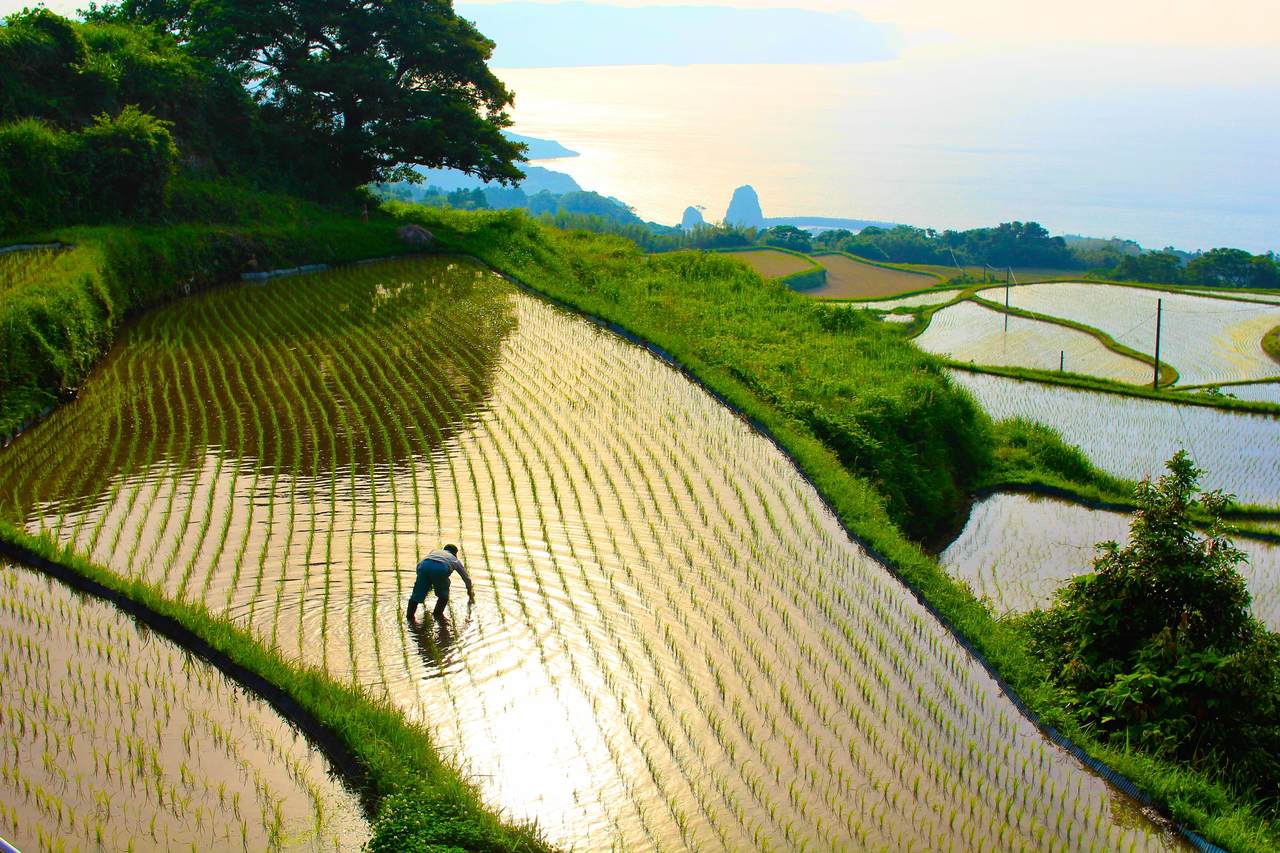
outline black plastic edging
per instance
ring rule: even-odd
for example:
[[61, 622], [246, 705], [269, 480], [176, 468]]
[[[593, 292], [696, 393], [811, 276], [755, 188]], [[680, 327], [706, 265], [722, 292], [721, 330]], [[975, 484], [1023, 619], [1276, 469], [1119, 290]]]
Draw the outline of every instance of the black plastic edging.
[[[893, 566], [892, 562], [848, 526], [825, 495], [791, 453], [764, 424], [750, 416], [682, 364], [674, 355], [619, 324], [591, 314], [566, 301], [550, 295], [503, 271], [493, 271], [523, 291], [612, 332], [658, 357], [726, 408], [774, 446], [791, 464], [800, 476], [814, 491], [823, 505], [853, 542], [860, 546], [893, 577], [935, 618], [960, 646], [980, 664], [1006, 698], [1049, 740], [1075, 757], [1091, 770], [1143, 806], [1163, 816], [1182, 838], [1202, 853], [1229, 853], [1173, 819], [1170, 814], [1130, 780], [1103, 762], [1090, 755], [1073, 741], [1045, 722], [1024, 702], [993, 666], [947, 618], [905, 577]], [[479, 258], [471, 257], [488, 268], [494, 269]]]
[[367, 819], [372, 822], [376, 814], [376, 797], [367, 771], [349, 745], [280, 687], [239, 663], [172, 617], [158, 612], [118, 591], [80, 573], [65, 564], [46, 558], [10, 541], [0, 538], [0, 556], [22, 564], [53, 578], [75, 590], [112, 605], [184, 649], [199, 657], [272, 707], [286, 722], [300, 730], [311, 744], [320, 751], [357, 796]]

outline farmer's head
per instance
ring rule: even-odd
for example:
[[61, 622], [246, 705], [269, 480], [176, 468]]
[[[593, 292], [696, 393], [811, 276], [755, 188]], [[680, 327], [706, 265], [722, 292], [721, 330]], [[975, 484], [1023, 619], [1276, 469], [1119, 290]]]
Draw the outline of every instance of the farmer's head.
[[455, 556], [457, 556], [459, 550], [457, 546], [453, 544], [446, 544], [443, 549], [450, 552]]

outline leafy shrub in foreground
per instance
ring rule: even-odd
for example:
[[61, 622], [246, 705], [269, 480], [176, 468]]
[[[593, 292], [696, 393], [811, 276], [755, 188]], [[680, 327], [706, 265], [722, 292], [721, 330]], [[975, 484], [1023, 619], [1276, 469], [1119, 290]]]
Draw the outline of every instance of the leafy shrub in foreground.
[[[1145, 480], [1134, 493], [1138, 504], [1127, 545], [1103, 542], [1091, 573], [1073, 579], [1060, 589], [1050, 610], [1033, 612], [1023, 620], [1036, 650], [1042, 655], [1084, 721], [1114, 741], [1165, 757], [1184, 759], [1224, 774], [1272, 799], [1280, 792], [1280, 635], [1268, 631], [1250, 614], [1250, 595], [1236, 567], [1246, 556], [1232, 544], [1220, 517], [1230, 498], [1219, 491], [1195, 495], [1200, 471], [1182, 450], [1167, 463], [1168, 473], [1153, 483]], [[1211, 520], [1207, 532], [1201, 536], [1192, 520], [1197, 509]]]

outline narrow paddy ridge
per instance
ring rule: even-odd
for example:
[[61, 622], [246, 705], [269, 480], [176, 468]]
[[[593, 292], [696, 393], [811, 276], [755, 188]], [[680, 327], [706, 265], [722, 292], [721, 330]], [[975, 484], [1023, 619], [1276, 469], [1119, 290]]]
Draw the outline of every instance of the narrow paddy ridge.
[[1075, 321], [1103, 330], [1120, 343], [1151, 356], [1154, 350], [1158, 299], [1162, 302], [1161, 358], [1179, 370], [1179, 383], [1187, 385], [1269, 378], [1280, 375], [1280, 366], [1261, 349], [1262, 335], [1280, 323], [1280, 306], [1101, 284], [1063, 282], [1019, 286], [1010, 290], [1010, 303], [1014, 307]]
[[[988, 599], [996, 613], [1023, 612], [1050, 604], [1053, 592], [1068, 578], [1090, 571], [1095, 544], [1107, 540], [1128, 541], [1129, 514], [1094, 509], [1052, 497], [997, 493], [976, 503], [962, 533], [940, 554], [940, 561], [949, 572], [967, 582], [976, 593]], [[1236, 538], [1236, 545], [1248, 555], [1249, 565], [1240, 567], [1253, 596], [1253, 613], [1272, 630], [1280, 630], [1280, 544], [1241, 536]]]
[[347, 851], [362, 845], [370, 834], [356, 798], [330, 775], [327, 761], [264, 702], [246, 693], [211, 666], [138, 625], [110, 605], [78, 595], [29, 569], [0, 563], [0, 656], [4, 671], [4, 707], [0, 714], [0, 825], [6, 838], [23, 850], [113, 849], [150, 850], [211, 849]]
[[[850, 539], [785, 456], [694, 384], [640, 348], [523, 294], [471, 262], [429, 258], [211, 292], [159, 310], [129, 329], [78, 399], [0, 455], [0, 499], [33, 530], [47, 530], [115, 568], [227, 613], [285, 652], [374, 689], [431, 728], [444, 753], [472, 773], [490, 802], [517, 817], [535, 817], [552, 840], [580, 849], [1120, 850], [1173, 848], [1176, 840], [1037, 732], [1002, 695], [990, 677], [886, 571]], [[479, 586], [474, 607], [455, 597], [450, 627], [406, 628], [402, 610], [417, 557], [445, 541], [458, 542]]]
[[1057, 429], [1068, 443], [1080, 446], [1090, 460], [1109, 473], [1136, 480], [1163, 473], [1165, 462], [1179, 449], [1185, 449], [1206, 473], [1200, 484], [1207, 489], [1221, 489], [1234, 493], [1241, 502], [1273, 506], [1280, 503], [1280, 418], [1263, 414], [1243, 413], [1084, 390], [952, 369], [951, 377], [974, 396], [978, 403], [995, 419], [1022, 417]]
[[1092, 375], [1127, 383], [1141, 383], [1150, 379], [1152, 368], [1143, 362], [1108, 350], [1097, 338], [1078, 330], [1017, 316], [1006, 315], [969, 301], [964, 301], [939, 311], [932, 316], [928, 328], [914, 339], [915, 343], [927, 352], [981, 365], [1008, 366], [1056, 370]]

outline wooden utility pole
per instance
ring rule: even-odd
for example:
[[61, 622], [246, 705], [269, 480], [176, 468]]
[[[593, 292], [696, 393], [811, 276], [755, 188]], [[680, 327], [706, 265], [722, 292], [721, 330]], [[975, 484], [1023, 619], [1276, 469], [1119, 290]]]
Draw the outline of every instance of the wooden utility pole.
[[1162, 310], [1162, 299], [1157, 299], [1157, 317], [1155, 343], [1155, 354], [1153, 385], [1153, 391], [1158, 389], [1160, 370], [1160, 353]]
[[1004, 330], [1007, 334], [1010, 303], [1010, 271], [1006, 270], [1006, 281], [1005, 306], [1006, 310], [1004, 316]]

